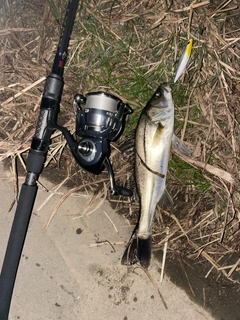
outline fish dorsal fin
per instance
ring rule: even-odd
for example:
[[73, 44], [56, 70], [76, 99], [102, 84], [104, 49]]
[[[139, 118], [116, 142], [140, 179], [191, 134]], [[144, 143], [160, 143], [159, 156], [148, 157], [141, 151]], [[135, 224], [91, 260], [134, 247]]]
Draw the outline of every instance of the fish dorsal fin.
[[172, 198], [168, 192], [167, 189], [165, 189], [163, 194], [159, 202], [159, 203], [161, 206], [172, 207], [174, 206], [174, 203]]
[[172, 147], [174, 151], [175, 151], [179, 154], [185, 155], [188, 156], [192, 154], [192, 151], [185, 145], [183, 141], [178, 138], [175, 134], [173, 134], [172, 141]]

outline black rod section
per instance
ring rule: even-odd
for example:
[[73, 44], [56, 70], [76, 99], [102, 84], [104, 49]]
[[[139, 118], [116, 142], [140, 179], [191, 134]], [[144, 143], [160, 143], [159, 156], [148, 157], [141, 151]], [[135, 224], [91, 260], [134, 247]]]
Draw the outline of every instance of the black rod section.
[[33, 137], [26, 164], [27, 172], [26, 178], [21, 190], [9, 238], [0, 276], [0, 320], [7, 320], [8, 318], [15, 281], [22, 252], [32, 211], [37, 193], [37, 181], [39, 176], [42, 171], [46, 157], [51, 136], [53, 132], [53, 123], [57, 123], [57, 119], [64, 82], [63, 81], [63, 74], [67, 56], [67, 51], [79, 0], [69, 0], [66, 13], [64, 20], [62, 33], [60, 39], [51, 74], [46, 79], [43, 95], [40, 107], [40, 112], [34, 137]]
[[53, 64], [52, 73], [62, 77], [63, 76], [64, 66], [66, 62], [67, 56], [67, 52], [74, 22], [77, 9], [79, 2], [79, 0], [69, 0], [67, 8], [65, 17], [62, 28], [63, 32], [60, 37], [57, 53]]
[[[21, 191], [18, 205], [13, 222], [9, 240], [6, 252], [4, 263], [1, 274], [0, 285], [0, 319], [3, 320], [8, 319], [9, 308], [10, 308], [12, 294], [16, 276], [17, 271], [17, 267], [19, 264], [24, 243], [25, 237], [29, 223], [31, 214], [37, 191], [37, 186], [31, 186], [31, 187], [23, 185]], [[30, 202], [32, 205], [28, 206]]]

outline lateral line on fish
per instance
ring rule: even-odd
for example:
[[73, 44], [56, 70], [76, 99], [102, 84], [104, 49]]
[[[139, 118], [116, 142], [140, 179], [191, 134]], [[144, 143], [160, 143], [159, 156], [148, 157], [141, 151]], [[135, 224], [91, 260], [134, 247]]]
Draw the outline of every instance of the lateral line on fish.
[[136, 153], [140, 160], [142, 165], [149, 171], [154, 174], [163, 179], [165, 178], [165, 175], [162, 174], [158, 172], [153, 170], [147, 166], [147, 165], [142, 159], [138, 152], [136, 150]]

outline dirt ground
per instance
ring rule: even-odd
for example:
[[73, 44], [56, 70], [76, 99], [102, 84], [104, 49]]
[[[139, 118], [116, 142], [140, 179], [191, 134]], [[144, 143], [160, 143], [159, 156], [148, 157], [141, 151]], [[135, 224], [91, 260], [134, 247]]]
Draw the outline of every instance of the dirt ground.
[[[161, 263], [159, 259], [153, 258], [148, 274], [138, 266], [128, 268], [120, 264], [121, 256], [132, 229], [127, 220], [117, 214], [106, 201], [97, 209], [92, 208], [83, 214], [84, 209], [91, 198], [85, 194], [71, 195], [60, 207], [48, 228], [44, 228], [53, 210], [60, 198], [67, 190], [63, 188], [58, 189], [58, 195], [56, 191], [56, 186], [42, 178], [41, 182], [50, 192], [39, 190], [18, 272], [9, 319], [40, 320], [72, 319], [77, 320], [111, 319], [130, 320], [137, 319], [170, 320], [181, 319], [190, 320], [217, 319], [215, 311], [207, 311], [191, 300], [185, 292], [172, 283], [166, 275], [160, 284], [160, 275]], [[2, 261], [13, 217], [14, 211], [8, 212], [14, 196], [14, 192], [12, 175], [1, 167], [0, 174], [0, 191], [4, 198], [1, 203], [0, 222], [1, 245], [0, 250], [0, 264]], [[227, 320], [231, 318], [220, 318]], [[42, 207], [47, 198], [48, 200]]]

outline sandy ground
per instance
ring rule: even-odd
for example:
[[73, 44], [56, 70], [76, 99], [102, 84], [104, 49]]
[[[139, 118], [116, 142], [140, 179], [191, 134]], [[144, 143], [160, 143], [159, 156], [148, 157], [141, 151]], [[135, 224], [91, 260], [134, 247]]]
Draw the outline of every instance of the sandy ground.
[[[156, 288], [144, 271], [140, 268], [128, 268], [121, 265], [120, 261], [124, 248], [133, 228], [124, 218], [116, 214], [107, 202], [94, 212], [85, 214], [84, 217], [80, 217], [90, 198], [89, 196], [70, 197], [62, 204], [50, 225], [46, 230], [44, 227], [61, 195], [54, 195], [41, 210], [37, 209], [51, 193], [43, 191], [40, 187], [37, 197], [16, 281], [9, 319], [40, 320], [54, 320], [58, 319], [71, 320], [75, 319], [90, 320], [115, 319], [126, 320], [140, 319], [163, 320], [193, 320], [214, 319], [208, 312], [190, 300], [186, 293], [177, 287], [165, 276], [163, 282], [160, 284], [160, 263], [153, 258], [149, 272], [155, 284], [160, 291], [167, 305], [166, 310]], [[14, 196], [12, 176], [1, 165], [0, 178], [1, 205], [0, 210], [0, 233], [1, 237], [0, 254], [0, 265], [2, 262], [14, 214], [15, 208], [9, 213], [8, 211]], [[39, 179], [50, 190], [54, 187], [47, 181]], [[97, 246], [96, 241], [106, 241]], [[114, 223], [119, 233], [114, 228], [110, 218]]]

